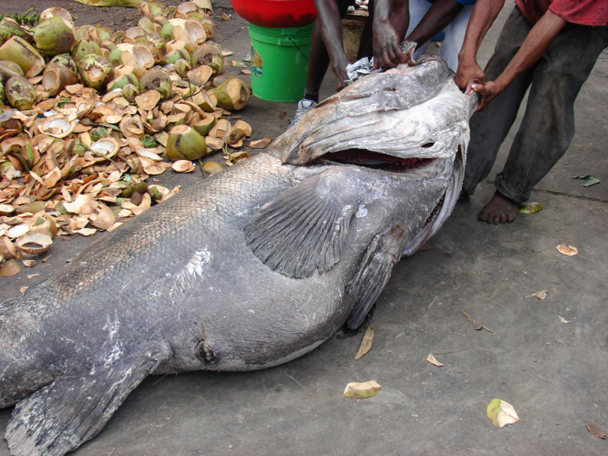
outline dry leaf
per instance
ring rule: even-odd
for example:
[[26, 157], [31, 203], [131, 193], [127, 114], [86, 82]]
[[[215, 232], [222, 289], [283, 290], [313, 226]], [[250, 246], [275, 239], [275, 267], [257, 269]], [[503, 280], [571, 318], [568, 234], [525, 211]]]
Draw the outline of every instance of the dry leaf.
[[487, 405], [487, 416], [492, 423], [497, 427], [502, 428], [507, 425], [516, 423], [519, 419], [519, 418], [512, 405], [511, 405], [504, 401], [495, 398]]
[[601, 439], [606, 439], [606, 434], [602, 427], [595, 423], [590, 422], [585, 425], [588, 431]]
[[473, 323], [473, 326], [475, 330], [479, 330], [484, 329], [491, 333], [493, 333], [493, 331], [483, 325], [476, 320], [470, 315], [464, 311], [462, 311], [462, 313], [467, 319]]
[[374, 380], [360, 383], [356, 382], [352, 382], [348, 383], [344, 391], [343, 395], [348, 398], [359, 399], [367, 398], [373, 396], [377, 394], [381, 391], [381, 386]]
[[282, 111], [279, 115], [279, 119], [283, 120], [287, 114], [287, 110]]
[[536, 297], [541, 300], [542, 300], [546, 299], [547, 295], [547, 294], [549, 290], [545, 289], [531, 294], [523, 297], [525, 298], [523, 299], [527, 299], [532, 297]]
[[578, 254], [578, 250], [576, 247], [569, 245], [563, 244], [559, 244], [556, 248], [562, 255], [569, 256], [574, 256]]
[[374, 338], [374, 332], [372, 327], [368, 326], [364, 335], [358, 351], [355, 357], [355, 360], [359, 360], [361, 358], [371, 350]]
[[433, 354], [430, 354], [427, 359], [427, 361], [434, 365], [438, 367], [440, 367], [444, 366], [444, 364], [437, 361]]

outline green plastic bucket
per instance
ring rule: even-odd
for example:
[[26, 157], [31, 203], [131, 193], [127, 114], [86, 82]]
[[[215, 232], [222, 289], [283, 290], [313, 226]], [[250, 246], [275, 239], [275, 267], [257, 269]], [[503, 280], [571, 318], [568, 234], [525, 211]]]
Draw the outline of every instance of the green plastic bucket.
[[288, 28], [275, 28], [265, 27], [249, 24], [249, 34], [251, 38], [251, 53], [252, 57], [251, 84], [253, 95], [265, 100], [280, 102], [295, 102], [302, 98], [306, 83], [311, 36], [314, 24]]

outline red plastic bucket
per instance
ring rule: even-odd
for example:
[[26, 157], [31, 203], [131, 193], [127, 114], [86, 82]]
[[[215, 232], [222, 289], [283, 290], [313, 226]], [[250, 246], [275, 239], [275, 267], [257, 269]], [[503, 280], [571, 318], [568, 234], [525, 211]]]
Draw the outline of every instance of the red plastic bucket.
[[313, 0], [230, 0], [236, 13], [241, 17], [251, 23], [263, 27], [271, 27], [284, 28], [297, 27], [311, 23], [316, 19], [317, 14]]

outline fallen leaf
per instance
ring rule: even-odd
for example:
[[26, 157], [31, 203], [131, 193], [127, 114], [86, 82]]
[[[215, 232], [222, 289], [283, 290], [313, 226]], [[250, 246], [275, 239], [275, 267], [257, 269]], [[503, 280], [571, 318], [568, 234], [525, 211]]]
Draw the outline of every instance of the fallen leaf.
[[361, 358], [371, 350], [374, 338], [374, 332], [372, 327], [368, 326], [364, 335], [358, 351], [355, 357], [355, 360], [359, 360]]
[[525, 298], [522, 299], [527, 299], [532, 297], [536, 297], [541, 300], [542, 300], [546, 299], [547, 295], [547, 294], [549, 290], [545, 289], [531, 294], [523, 297]]
[[519, 418], [513, 407], [513, 406], [502, 400], [495, 398], [487, 405], [487, 416], [492, 423], [497, 427], [502, 428], [507, 425], [516, 423], [519, 419]]
[[582, 184], [583, 187], [589, 187], [593, 185], [601, 183], [600, 182], [600, 180], [596, 178], [591, 175], [573, 175], [572, 178], [575, 179], [584, 179], [587, 181]]
[[574, 256], [578, 254], [578, 250], [576, 247], [569, 245], [563, 244], [559, 244], [556, 248], [560, 253], [566, 256]]
[[590, 422], [585, 425], [588, 431], [601, 439], [606, 439], [606, 434], [602, 427], [595, 423]]
[[427, 361], [434, 365], [438, 367], [440, 367], [444, 366], [444, 364], [437, 361], [433, 354], [430, 354], [427, 359]]
[[358, 383], [359, 382], [352, 382], [348, 383], [343, 394], [346, 398], [361, 399], [371, 397], [377, 394], [381, 391], [381, 386], [374, 380], [371, 381]]
[[559, 319], [561, 323], [566, 324], [570, 322], [563, 317], [558, 315], [558, 319]]
[[479, 330], [484, 329], [491, 333], [493, 333], [494, 332], [477, 321], [470, 315], [464, 311], [462, 311], [462, 313], [467, 319], [473, 323], [473, 326], [475, 330]]
[[287, 114], [287, 110], [282, 111], [279, 115], [279, 117], [282, 121], [284, 119]]
[[538, 202], [528, 202], [519, 205], [518, 211], [522, 213], [526, 213], [530, 214], [533, 213], [540, 212], [543, 208], [542, 204]]

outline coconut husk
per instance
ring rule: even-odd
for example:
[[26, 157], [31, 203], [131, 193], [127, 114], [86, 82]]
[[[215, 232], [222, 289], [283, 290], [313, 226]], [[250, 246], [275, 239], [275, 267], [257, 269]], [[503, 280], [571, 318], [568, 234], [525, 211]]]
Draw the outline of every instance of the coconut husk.
[[230, 111], [243, 109], [248, 101], [250, 93], [248, 88], [240, 79], [235, 77], [226, 80], [219, 86], [214, 89], [211, 93], [213, 93], [217, 99], [217, 105]]
[[22, 69], [26, 78], [30, 78], [35, 76], [42, 72], [45, 64], [44, 59], [36, 49], [26, 41], [16, 35], [4, 43], [0, 48], [0, 60], [8, 60], [17, 63]]

